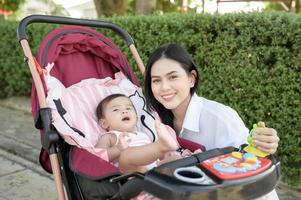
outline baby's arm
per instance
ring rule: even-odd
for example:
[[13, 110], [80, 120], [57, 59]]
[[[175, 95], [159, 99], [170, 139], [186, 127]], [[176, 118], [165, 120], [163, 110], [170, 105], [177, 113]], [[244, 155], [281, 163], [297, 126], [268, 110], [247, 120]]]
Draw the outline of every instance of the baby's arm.
[[178, 149], [178, 144], [177, 142], [168, 131], [165, 125], [156, 120], [155, 125], [157, 132], [158, 136], [158, 140], [156, 142], [152, 143], [145, 144], [145, 145], [128, 148], [121, 153], [119, 161], [119, 167], [122, 172], [132, 172], [136, 171], [140, 172], [144, 172], [147, 170], [146, 166], [164, 157], [165, 153]]
[[140, 172], [144, 173], [148, 170], [146, 166], [158, 160], [158, 158], [162, 157], [164, 154], [161, 152], [160, 147], [157, 146], [157, 143], [152, 143], [140, 146], [130, 147], [121, 152], [121, 154], [119, 160], [119, 167], [121, 171], [125, 173], [132, 172]]
[[166, 163], [180, 159], [184, 158], [183, 156], [177, 153], [175, 153], [175, 154], [167, 156], [166, 156], [158, 162], [157, 163], [158, 165], [162, 165], [162, 164]]
[[98, 142], [97, 147], [107, 149], [107, 150], [109, 161], [113, 161], [118, 158], [119, 158], [120, 155], [122, 150], [123, 150], [123, 146], [119, 144], [121, 143], [119, 141], [116, 145], [117, 139], [116, 135], [108, 133], [104, 135], [103, 135], [100, 137]]
[[163, 159], [162, 159], [156, 164], [161, 165], [165, 163], [173, 161], [187, 157], [188, 157], [194, 154], [200, 153], [203, 151], [200, 149], [198, 149], [193, 152], [192, 152], [188, 149], [183, 149], [181, 152], [177, 151], [170, 152], [166, 153]]

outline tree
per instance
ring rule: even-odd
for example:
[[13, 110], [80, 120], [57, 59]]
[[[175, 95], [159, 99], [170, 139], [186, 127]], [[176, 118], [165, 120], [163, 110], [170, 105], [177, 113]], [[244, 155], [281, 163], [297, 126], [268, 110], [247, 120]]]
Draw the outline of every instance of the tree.
[[147, 15], [153, 14], [156, 8], [156, 6], [157, 0], [136, 0], [135, 9], [136, 7], [135, 11], [136, 9], [136, 14], [140, 14]]
[[282, 0], [284, 1], [277, 2], [267, 3], [265, 10], [274, 10], [281, 11], [292, 12], [299, 13], [300, 11], [300, 0]]
[[188, 1], [186, 0], [180, 0], [179, 5], [180, 3], [179, 7], [180, 5], [180, 13], [184, 13], [187, 12], [188, 5]]
[[127, 0], [94, 0], [95, 7], [96, 9], [97, 15], [99, 18], [103, 16], [108, 17], [116, 15], [123, 15], [126, 13], [127, 9], [127, 4], [128, 4]]
[[163, 13], [172, 12], [177, 12], [178, 10], [178, 2], [176, 0], [171, 2], [170, 0], [158, 0], [157, 3], [156, 7], [156, 11], [163, 12]]
[[7, 19], [7, 16], [12, 14], [19, 9], [19, 7], [23, 4], [25, 0], [17, 0], [13, 1], [9, 0], [0, 0], [0, 20]]
[[6, 10], [14, 12], [14, 11], [18, 10], [21, 4], [25, 2], [25, 0], [13, 0], [15, 1], [9, 0], [0, 0], [0, 10]]
[[149, 15], [154, 13], [155, 12], [163, 13], [172, 12], [176, 12], [185, 13], [189, 11], [192, 11], [188, 8], [188, 4], [189, 4], [194, 1], [190, 0], [134, 0], [135, 4], [135, 8], [136, 14], [140, 14]]

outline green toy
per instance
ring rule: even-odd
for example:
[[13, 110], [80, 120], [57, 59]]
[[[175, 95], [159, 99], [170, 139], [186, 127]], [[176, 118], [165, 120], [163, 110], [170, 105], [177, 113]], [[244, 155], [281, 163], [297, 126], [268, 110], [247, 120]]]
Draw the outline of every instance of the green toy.
[[249, 146], [246, 146], [243, 150], [246, 152], [251, 153], [259, 157], [265, 157], [270, 154], [264, 152], [257, 148], [255, 146], [253, 142], [253, 136], [255, 132], [258, 128], [262, 128], [263, 127], [259, 127], [257, 124], [253, 124], [253, 127], [247, 139], [248, 145]]

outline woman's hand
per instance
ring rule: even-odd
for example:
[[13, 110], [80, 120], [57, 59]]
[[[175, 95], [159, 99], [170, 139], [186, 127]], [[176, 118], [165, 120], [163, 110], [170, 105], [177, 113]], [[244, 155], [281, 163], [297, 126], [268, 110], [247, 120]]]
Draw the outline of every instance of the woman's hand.
[[274, 129], [265, 127], [265, 126], [264, 122], [258, 122], [258, 127], [253, 136], [253, 142], [256, 148], [257, 148], [269, 154], [272, 154], [276, 152], [278, 147], [279, 138], [277, 135], [277, 131]]

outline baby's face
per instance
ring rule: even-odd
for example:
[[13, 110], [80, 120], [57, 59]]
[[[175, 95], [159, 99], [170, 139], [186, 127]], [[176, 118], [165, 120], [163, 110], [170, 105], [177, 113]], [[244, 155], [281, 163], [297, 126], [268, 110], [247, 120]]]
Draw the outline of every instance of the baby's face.
[[137, 117], [135, 109], [131, 101], [126, 97], [118, 97], [112, 100], [106, 105], [104, 113], [104, 118], [99, 120], [101, 125], [104, 129], [113, 130], [124, 132], [134, 132], [137, 121]]

